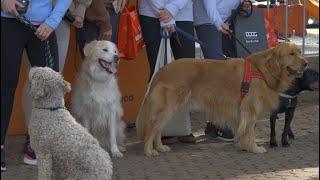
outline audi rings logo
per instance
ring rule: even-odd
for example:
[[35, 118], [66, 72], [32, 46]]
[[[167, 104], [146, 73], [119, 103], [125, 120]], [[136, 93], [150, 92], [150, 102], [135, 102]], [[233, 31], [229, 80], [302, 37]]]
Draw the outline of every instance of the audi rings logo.
[[245, 37], [249, 39], [253, 39], [258, 37], [258, 33], [256, 32], [245, 32]]

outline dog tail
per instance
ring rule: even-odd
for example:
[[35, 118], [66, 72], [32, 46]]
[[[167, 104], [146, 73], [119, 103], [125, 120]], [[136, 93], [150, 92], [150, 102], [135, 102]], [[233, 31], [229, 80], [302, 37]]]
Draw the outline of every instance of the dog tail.
[[140, 107], [140, 111], [138, 115], [136, 123], [137, 131], [138, 138], [143, 141], [144, 141], [146, 133], [146, 131], [148, 128], [148, 122], [151, 118], [151, 98], [149, 93], [148, 93], [143, 102], [142, 106]]

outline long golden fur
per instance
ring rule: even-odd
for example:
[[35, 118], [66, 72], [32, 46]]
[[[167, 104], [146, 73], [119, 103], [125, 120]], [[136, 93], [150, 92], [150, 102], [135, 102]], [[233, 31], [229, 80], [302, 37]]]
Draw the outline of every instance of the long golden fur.
[[244, 69], [244, 59], [233, 59], [225, 61], [203, 60], [186, 59], [178, 60], [166, 66], [158, 71], [152, 83], [141, 108], [137, 121], [137, 129], [138, 137], [145, 143], [144, 147], [144, 151], [147, 156], [154, 156], [158, 155], [158, 151], [163, 152], [170, 151], [169, 147], [162, 144], [161, 139], [161, 132], [163, 128], [177, 110], [184, 108], [191, 110], [199, 110], [210, 114], [215, 124], [222, 126], [228, 126], [232, 128], [235, 134], [235, 144], [242, 149], [257, 153], [262, 153], [266, 152], [265, 148], [258, 146], [255, 142], [254, 128], [257, 118], [261, 113], [268, 112], [272, 109], [276, 108], [278, 103], [278, 92], [282, 92], [288, 88], [291, 83], [296, 77], [301, 75], [306, 63], [302, 56], [299, 47], [293, 44], [283, 43], [278, 46], [279, 47], [256, 53], [247, 58], [263, 75], [266, 80], [256, 79], [252, 79], [249, 92], [241, 101], [240, 96], [240, 86], [242, 81]]

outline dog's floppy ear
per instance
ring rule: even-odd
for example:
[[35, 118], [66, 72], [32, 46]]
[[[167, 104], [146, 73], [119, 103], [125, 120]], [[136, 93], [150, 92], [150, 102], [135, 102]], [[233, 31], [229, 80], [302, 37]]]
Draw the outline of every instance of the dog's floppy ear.
[[273, 74], [273, 76], [279, 76], [282, 71], [280, 62], [281, 54], [281, 47], [277, 47], [272, 49], [270, 54], [269, 54], [270, 56], [266, 59], [268, 59], [267, 64], [267, 66], [269, 73]]
[[45, 92], [43, 82], [42, 82], [35, 78], [35, 74], [37, 69], [35, 68], [37, 67], [34, 67], [30, 69], [29, 74], [29, 78], [31, 85], [30, 92], [29, 92], [31, 97], [35, 98], [33, 99], [38, 99], [45, 96]]
[[83, 50], [85, 56], [87, 57], [91, 55], [94, 48], [98, 42], [99, 41], [95, 40], [91, 42], [87, 44], [86, 44]]
[[63, 88], [65, 92], [70, 92], [71, 91], [71, 87], [70, 83], [64, 80], [63, 81]]

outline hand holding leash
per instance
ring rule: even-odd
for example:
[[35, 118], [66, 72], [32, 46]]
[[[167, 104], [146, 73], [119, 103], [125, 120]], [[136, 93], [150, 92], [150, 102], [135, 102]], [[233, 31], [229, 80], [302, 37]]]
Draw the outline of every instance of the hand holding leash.
[[47, 39], [53, 31], [53, 29], [48, 25], [44, 23], [42, 24], [36, 29], [35, 34], [41, 41], [43, 41]]
[[15, 16], [19, 16], [19, 14], [17, 10], [17, 7], [23, 8], [27, 8], [24, 5], [17, 0], [3, 0], [1, 4], [1, 11], [4, 11], [2, 12], [7, 13]]

